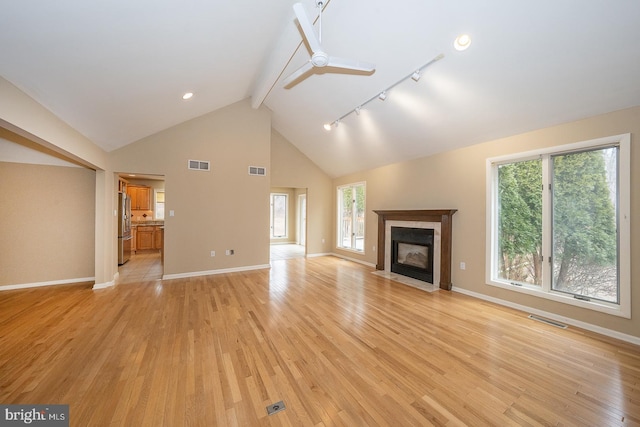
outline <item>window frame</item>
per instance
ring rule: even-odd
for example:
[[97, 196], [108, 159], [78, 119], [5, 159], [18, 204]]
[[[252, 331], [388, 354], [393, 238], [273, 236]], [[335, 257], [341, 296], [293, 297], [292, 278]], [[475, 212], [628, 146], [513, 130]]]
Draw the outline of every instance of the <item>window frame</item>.
[[[612, 136], [496, 157], [488, 158], [486, 162], [486, 251], [485, 280], [487, 285], [493, 286], [546, 299], [626, 318], [631, 318], [630, 207], [631, 182], [630, 173], [630, 148], [631, 138], [630, 133]], [[614, 145], [619, 146], [618, 171], [619, 180], [618, 197], [618, 254], [619, 304], [594, 299], [587, 301], [575, 298], [571, 295], [551, 289], [551, 283], [546, 273], [541, 287], [515, 285], [503, 279], [497, 278], [498, 228], [498, 166], [505, 164], [536, 159], [546, 156], [570, 153]], [[542, 234], [550, 237], [551, 229], [551, 213], [544, 207], [542, 222]], [[543, 237], [543, 250], [544, 262], [548, 263], [549, 256], [552, 254], [551, 239]], [[550, 206], [551, 191], [543, 191], [543, 207]], [[542, 169], [543, 176], [549, 176], [549, 170], [543, 162]]]
[[[340, 250], [349, 251], [359, 254], [365, 254], [366, 250], [366, 182], [358, 182], [337, 186], [336, 213], [337, 217], [336, 226], [336, 248]], [[351, 188], [353, 192], [360, 185], [363, 189], [364, 198], [363, 217], [363, 225], [362, 246], [361, 250], [357, 248], [357, 236], [354, 235], [352, 243], [355, 247], [345, 247], [341, 245], [342, 239], [341, 231], [342, 211], [342, 191], [347, 188]], [[352, 222], [356, 224], [357, 216], [356, 201], [353, 202]]]
[[[166, 195], [164, 189], [154, 189], [154, 220], [165, 220]], [[161, 201], [158, 200], [158, 193], [162, 193], [163, 200]], [[162, 209], [159, 209], [159, 205], [162, 205]], [[161, 210], [162, 216], [158, 215]]]

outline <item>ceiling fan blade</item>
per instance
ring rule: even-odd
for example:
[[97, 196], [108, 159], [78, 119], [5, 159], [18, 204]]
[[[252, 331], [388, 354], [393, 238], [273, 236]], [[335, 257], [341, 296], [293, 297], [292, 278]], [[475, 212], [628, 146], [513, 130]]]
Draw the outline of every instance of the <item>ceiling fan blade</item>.
[[321, 45], [319, 40], [316, 34], [312, 24], [307, 15], [304, 7], [301, 3], [297, 3], [293, 5], [294, 11], [298, 21], [302, 29], [306, 39], [312, 51], [312, 52], [316, 52], [321, 51]]
[[283, 86], [288, 86], [295, 81], [308, 72], [313, 68], [313, 65], [310, 60], [303, 65], [286, 78], [283, 83]]
[[330, 57], [327, 66], [330, 67], [340, 68], [361, 71], [370, 72], [375, 70], [375, 64], [370, 63], [366, 62], [348, 59], [335, 57]]

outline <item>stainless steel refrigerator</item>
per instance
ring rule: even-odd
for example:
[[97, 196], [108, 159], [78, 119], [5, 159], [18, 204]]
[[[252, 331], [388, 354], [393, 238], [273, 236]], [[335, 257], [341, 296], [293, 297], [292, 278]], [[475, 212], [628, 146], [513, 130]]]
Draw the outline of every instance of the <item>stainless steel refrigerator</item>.
[[129, 260], [132, 251], [131, 216], [131, 210], [130, 199], [126, 193], [120, 192], [118, 194], [118, 264], [121, 265], [125, 263]]

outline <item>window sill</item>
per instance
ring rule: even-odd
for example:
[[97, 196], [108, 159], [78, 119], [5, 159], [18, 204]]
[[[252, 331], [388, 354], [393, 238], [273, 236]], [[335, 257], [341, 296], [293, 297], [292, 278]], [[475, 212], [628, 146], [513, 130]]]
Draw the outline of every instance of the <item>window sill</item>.
[[587, 301], [576, 299], [571, 296], [562, 293], [554, 292], [548, 292], [531, 287], [513, 285], [507, 282], [493, 280], [489, 280], [486, 284], [493, 286], [553, 301], [604, 313], [611, 315], [631, 319], [630, 307], [626, 307], [620, 304], [608, 303], [601, 301]]

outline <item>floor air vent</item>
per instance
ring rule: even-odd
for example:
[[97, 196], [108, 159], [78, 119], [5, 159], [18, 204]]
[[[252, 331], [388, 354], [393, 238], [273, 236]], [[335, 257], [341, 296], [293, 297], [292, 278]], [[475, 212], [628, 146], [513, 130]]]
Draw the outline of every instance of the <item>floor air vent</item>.
[[286, 409], [283, 400], [278, 402], [270, 405], [266, 407], [267, 413], [268, 415], [272, 415], [285, 409]]
[[552, 326], [564, 329], [568, 328], [567, 327], [567, 325], [551, 320], [541, 317], [534, 315], [529, 315], [528, 318], [544, 323], [548, 324]]
[[264, 167], [249, 166], [249, 175], [262, 176], [266, 176], [266, 168]]
[[189, 160], [188, 161], [188, 169], [193, 170], [210, 171], [210, 163], [209, 161]]

